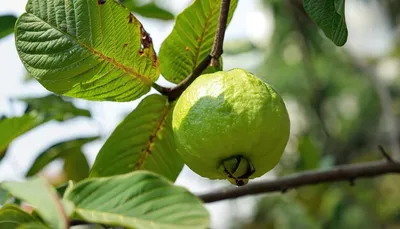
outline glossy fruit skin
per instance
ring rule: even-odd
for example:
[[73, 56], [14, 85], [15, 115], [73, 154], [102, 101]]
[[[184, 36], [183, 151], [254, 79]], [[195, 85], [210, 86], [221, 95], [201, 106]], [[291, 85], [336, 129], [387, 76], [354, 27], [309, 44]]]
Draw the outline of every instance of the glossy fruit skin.
[[173, 114], [173, 131], [178, 150], [186, 164], [195, 172], [200, 175], [212, 179], [227, 179], [227, 173], [220, 169], [222, 162], [234, 157], [243, 157], [250, 163], [254, 170], [242, 178], [253, 178], [261, 176], [270, 170], [277, 164], [281, 157], [288, 140], [290, 131], [290, 120], [284, 103], [280, 95], [270, 86], [252, 74], [242, 69], [235, 69], [228, 71], [202, 75], [198, 78], [188, 87], [177, 101]]

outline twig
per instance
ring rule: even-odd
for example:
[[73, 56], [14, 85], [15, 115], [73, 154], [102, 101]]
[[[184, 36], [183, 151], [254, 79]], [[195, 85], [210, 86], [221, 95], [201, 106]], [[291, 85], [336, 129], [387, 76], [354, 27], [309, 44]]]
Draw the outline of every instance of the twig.
[[378, 147], [381, 153], [386, 159], [387, 161], [393, 163], [394, 161], [392, 158], [386, 151], [383, 147], [384, 146], [379, 145]]
[[223, 46], [225, 35], [226, 26], [227, 26], [228, 15], [230, 7], [230, 0], [222, 0], [219, 19], [217, 30], [212, 49], [210, 53], [193, 71], [188, 77], [175, 87], [170, 89], [163, 90], [162, 94], [168, 95], [170, 101], [177, 99], [183, 92], [196, 78], [200, 76], [203, 71], [210, 65], [217, 65], [219, 57], [223, 54]]
[[203, 194], [197, 196], [206, 203], [208, 203], [250, 195], [272, 192], [283, 191], [304, 186], [332, 182], [345, 181], [349, 181], [354, 184], [355, 179], [378, 176], [393, 173], [400, 173], [400, 163], [395, 162], [389, 163], [386, 161], [380, 161], [374, 162], [356, 164], [339, 166], [326, 171], [312, 171], [299, 173], [287, 176], [271, 181], [257, 182], [240, 187], [234, 187], [218, 190]]

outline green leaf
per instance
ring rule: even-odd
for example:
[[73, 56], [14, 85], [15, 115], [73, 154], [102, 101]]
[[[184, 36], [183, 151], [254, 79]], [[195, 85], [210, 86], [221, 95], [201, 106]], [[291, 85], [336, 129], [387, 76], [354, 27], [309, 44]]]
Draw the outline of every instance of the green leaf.
[[[171, 82], [178, 83], [187, 77], [195, 68], [210, 52], [212, 48], [213, 42], [216, 32], [220, 12], [221, 0], [196, 0], [178, 16], [173, 30], [163, 43], [160, 50], [159, 56], [161, 64], [161, 72], [164, 77]], [[231, 0], [231, 4], [229, 16], [229, 22], [238, 3], [238, 0]]]
[[88, 177], [90, 168], [86, 157], [83, 153], [82, 151], [74, 151], [76, 152], [71, 152], [66, 154], [64, 157], [64, 165], [63, 169], [66, 175], [69, 180], [78, 181], [80, 181]]
[[172, 106], [164, 96], [154, 94], [145, 98], [132, 113], [129, 114], [118, 126], [111, 135], [102, 148], [99, 153], [92, 168], [90, 176], [94, 177], [99, 176], [109, 176], [126, 173], [136, 170], [149, 170], [161, 174], [170, 180], [174, 181], [183, 167], [183, 162], [176, 150], [172, 130], [172, 126], [171, 122], [172, 116]]
[[20, 57], [29, 74], [36, 78], [43, 86], [54, 93], [91, 100], [128, 101], [134, 100], [147, 93], [154, 81], [158, 79], [159, 73], [159, 63], [153, 48], [152, 40], [139, 21], [132, 15], [130, 11], [121, 4], [113, 0], [96, 1], [92, 0], [43, 0], [39, 1], [29, 0], [26, 11], [18, 20], [16, 26], [16, 46]]
[[175, 186], [167, 180], [147, 171], [137, 171], [132, 173], [112, 177], [102, 178], [94, 178], [88, 179], [76, 185], [66, 198], [76, 204], [75, 216], [80, 219], [90, 222], [139, 229], [166, 229], [209, 228], [209, 215], [199, 199], [182, 187]]
[[[88, 138], [80, 138], [59, 143], [56, 144], [50, 147], [38, 155], [31, 167], [27, 172], [26, 176], [32, 176], [36, 174], [42, 170], [46, 166], [53, 161], [60, 158], [64, 160], [64, 168], [67, 173], [69, 179], [78, 181], [86, 177], [87, 177], [89, 168], [88, 167], [88, 163], [81, 150], [82, 146], [89, 142], [96, 140], [99, 137], [92, 137]], [[70, 171], [74, 169], [77, 171]]]
[[68, 224], [66, 214], [54, 188], [49, 185], [43, 178], [34, 178], [22, 183], [18, 182], [6, 182], [2, 183], [0, 187], [1, 187], [7, 190], [14, 196], [34, 206], [39, 214], [52, 228], [63, 229], [67, 229]]
[[15, 23], [17, 20], [17, 18], [15, 16], [11, 15], [4, 15], [0, 16], [0, 39], [12, 33], [13, 33]]
[[73, 105], [72, 101], [67, 101], [59, 96], [53, 95], [48, 95], [48, 96], [37, 98], [25, 98], [19, 99], [24, 102], [27, 103], [27, 107], [25, 113], [35, 112], [43, 116], [45, 120], [50, 120], [54, 119], [58, 121], [65, 121], [79, 116], [88, 117], [92, 117], [89, 111], [85, 109], [80, 109]]
[[49, 227], [43, 224], [39, 223], [35, 222], [37, 223], [29, 223], [20, 225], [17, 229], [50, 229]]
[[5, 153], [9, 145], [14, 139], [27, 132], [38, 125], [40, 123], [36, 116], [27, 114], [20, 117], [7, 118], [0, 121], [0, 161], [5, 155]]
[[304, 8], [307, 13], [310, 17], [323, 31], [327, 37], [333, 41], [337, 46], [342, 46], [347, 42], [348, 32], [345, 19], [345, 0], [303, 0]]
[[144, 17], [145, 17], [164, 20], [172, 20], [175, 18], [173, 13], [170, 12], [158, 6], [156, 3], [152, 2], [145, 4], [139, 5], [136, 1], [128, 0], [126, 1], [122, 1], [125, 6], [135, 13], [136, 13]]
[[19, 228], [20, 225], [27, 223], [31, 223], [35, 222], [36, 223], [40, 223], [36, 218], [21, 209], [17, 206], [15, 205], [10, 204], [3, 206], [0, 210], [0, 229], [12, 229]]
[[320, 152], [315, 144], [312, 139], [308, 136], [303, 136], [298, 138], [298, 149], [300, 157], [298, 162], [297, 169], [300, 170], [310, 170], [319, 168], [319, 164], [321, 160], [321, 156]]
[[8, 193], [9, 192], [5, 190], [0, 188], [0, 205], [3, 205], [7, 200], [9, 196]]

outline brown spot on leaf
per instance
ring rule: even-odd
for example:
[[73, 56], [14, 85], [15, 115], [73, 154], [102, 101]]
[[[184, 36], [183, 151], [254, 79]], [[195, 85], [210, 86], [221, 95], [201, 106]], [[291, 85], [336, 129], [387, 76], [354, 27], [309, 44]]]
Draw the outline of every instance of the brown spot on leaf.
[[123, 46], [123, 48], [126, 48], [128, 45], [128, 43], [124, 43]]
[[134, 16], [132, 13], [129, 13], [128, 18], [128, 23], [131, 24], [133, 22]]
[[152, 39], [149, 33], [147, 33], [145, 29], [144, 29], [142, 25], [140, 28], [141, 38], [141, 44], [139, 52], [141, 54], [143, 54], [144, 50], [151, 47], [152, 43]]
[[98, 4], [101, 5], [105, 4], [106, 2], [106, 0], [98, 0]]
[[185, 46], [185, 50], [188, 51], [190, 51], [190, 48], [187, 46]]

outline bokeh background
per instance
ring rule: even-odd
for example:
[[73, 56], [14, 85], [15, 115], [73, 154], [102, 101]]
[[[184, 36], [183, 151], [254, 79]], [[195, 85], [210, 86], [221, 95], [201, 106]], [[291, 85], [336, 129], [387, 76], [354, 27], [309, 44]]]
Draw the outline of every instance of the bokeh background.
[[[275, 87], [285, 100], [290, 114], [291, 124], [291, 137], [281, 161], [275, 169], [259, 179], [269, 179], [310, 169], [327, 169], [337, 165], [382, 159], [377, 145], [382, 146], [396, 158], [400, 154], [398, 124], [400, 113], [400, 0], [346, 0], [346, 18], [350, 37], [344, 47], [335, 47], [305, 14], [300, 0], [241, 0], [227, 32], [224, 59], [224, 69], [243, 68], [252, 72]], [[282, 193], [253, 196], [206, 205], [212, 215], [212, 229], [289, 229], [294, 228], [323, 229], [393, 229], [400, 228], [400, 176], [390, 175], [368, 180], [356, 180], [352, 187], [348, 182], [307, 187]], [[90, 110], [92, 117], [82, 117], [64, 121], [51, 121], [32, 130], [18, 138], [11, 144], [0, 164], [0, 180], [22, 180], [38, 155], [50, 146], [63, 141], [82, 137], [101, 136], [98, 140], [83, 145], [83, 151], [90, 165], [92, 164], [101, 146], [119, 122], [136, 107], [139, 101], [127, 103], [91, 102], [75, 99], [71, 100], [77, 107]], [[13, 117], [23, 115], [27, 106], [20, 98], [45, 96], [51, 94], [26, 73], [18, 57], [14, 44], [14, 38], [12, 34], [0, 39], [0, 116]], [[137, 15], [153, 38], [156, 50], [160, 48], [162, 42], [171, 31], [174, 24], [166, 10], [175, 16], [190, 4], [191, 0], [154, 0], [155, 4], [166, 11]], [[224, 181], [212, 181], [200, 177], [185, 167], [176, 183], [196, 193], [202, 193], [213, 189], [231, 185]], [[64, 182], [69, 176], [62, 159], [58, 159], [40, 172], [56, 185]], [[9, 15], [18, 16], [23, 13], [26, 0], [3, 1], [0, 5], [0, 16]], [[160, 78], [160, 84], [167, 86], [173, 85]], [[134, 0], [139, 5], [150, 1]], [[160, 17], [164, 19], [155, 19], [150, 17]]]

